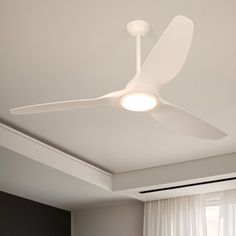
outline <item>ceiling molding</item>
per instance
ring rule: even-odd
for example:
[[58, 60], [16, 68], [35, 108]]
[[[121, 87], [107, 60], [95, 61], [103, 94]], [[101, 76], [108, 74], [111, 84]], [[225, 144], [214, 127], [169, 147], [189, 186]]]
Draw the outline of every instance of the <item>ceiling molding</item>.
[[0, 123], [0, 146], [1, 146], [17, 153], [46, 165], [70, 175], [77, 178], [94, 185], [107, 190], [111, 191], [112, 187], [112, 174], [92, 165], [87, 163], [61, 151], [46, 144], [35, 139], [12, 128], [4, 124]]
[[[213, 183], [202, 186], [192, 186], [183, 188], [171, 189], [176, 186], [189, 185], [196, 183], [228, 178], [236, 177], [236, 152], [231, 154], [189, 161], [166, 165], [145, 169], [122, 173], [116, 174], [113, 175], [113, 191], [122, 191], [133, 197], [143, 201], [160, 199], [165, 198], [182, 196], [192, 194], [219, 191], [234, 188], [236, 188], [236, 180], [217, 183]], [[146, 194], [141, 194], [140, 191], [146, 191], [154, 189], [169, 189], [169, 190], [153, 192]]]
[[142, 192], [146, 189], [143, 188], [153, 186], [160, 186], [171, 183], [176, 183], [187, 180], [198, 179], [211, 178], [216, 176], [227, 177], [232, 177], [231, 175], [236, 173], [236, 152], [231, 154], [223, 155], [214, 157], [204, 158], [196, 160], [189, 161], [171, 164], [133, 171], [120, 173], [113, 175], [113, 190], [118, 191], [132, 189], [142, 188]]
[[194, 183], [214, 180], [217, 178], [228, 178], [236, 176], [236, 153], [200, 159], [155, 167], [133, 171], [120, 173], [116, 174], [112, 174], [72, 156], [33, 138], [10, 127], [4, 124], [0, 123], [0, 146], [31, 159], [58, 170], [76, 178], [106, 190], [116, 192], [121, 192], [132, 197], [143, 201], [182, 196], [204, 192], [210, 192], [224, 190], [232, 188], [236, 188], [236, 181], [206, 185], [203, 187], [195, 186], [182, 189], [162, 191], [145, 194], [141, 194], [140, 191], [163, 188], [170, 188], [174, 186], [190, 184]]
[[[197, 194], [211, 194], [226, 190], [235, 189], [236, 187], [236, 180], [230, 180], [228, 181], [218, 182], [206, 184], [195, 186], [191, 186], [171, 189], [170, 185], [171, 186], [179, 186], [179, 183], [170, 183], [165, 186], [169, 186], [170, 189], [166, 189], [162, 191], [152, 192], [144, 194], [140, 194], [140, 190], [131, 190], [125, 191], [127, 195], [136, 199], [143, 201], [149, 201], [163, 199], [179, 197]], [[194, 183], [199, 183], [197, 182], [202, 180], [200, 180], [194, 179], [196, 180], [188, 181], [190, 185]]]

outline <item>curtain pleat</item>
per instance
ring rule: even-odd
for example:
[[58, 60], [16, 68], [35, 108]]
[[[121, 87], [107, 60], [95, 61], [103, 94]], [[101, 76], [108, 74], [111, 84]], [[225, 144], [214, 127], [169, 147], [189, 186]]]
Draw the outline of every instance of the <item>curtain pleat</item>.
[[220, 230], [219, 235], [222, 236], [236, 236], [236, 190], [234, 189], [235, 190], [230, 190], [221, 192], [221, 196], [220, 215]]
[[193, 195], [189, 196], [176, 198], [159, 200], [155, 201], [145, 202], [144, 217], [144, 236], [207, 236], [206, 229], [205, 202], [204, 195]]

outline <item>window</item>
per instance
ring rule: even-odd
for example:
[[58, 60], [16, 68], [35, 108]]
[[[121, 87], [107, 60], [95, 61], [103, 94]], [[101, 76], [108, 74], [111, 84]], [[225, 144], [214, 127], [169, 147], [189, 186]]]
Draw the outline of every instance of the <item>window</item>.
[[220, 210], [220, 206], [218, 205], [209, 205], [211, 206], [206, 206], [206, 213], [207, 231], [207, 236], [218, 236], [219, 228]]
[[219, 236], [220, 226], [221, 222], [220, 217], [220, 205], [221, 201], [220, 198], [219, 193], [209, 193], [205, 195], [206, 197], [206, 216], [207, 232], [207, 236]]

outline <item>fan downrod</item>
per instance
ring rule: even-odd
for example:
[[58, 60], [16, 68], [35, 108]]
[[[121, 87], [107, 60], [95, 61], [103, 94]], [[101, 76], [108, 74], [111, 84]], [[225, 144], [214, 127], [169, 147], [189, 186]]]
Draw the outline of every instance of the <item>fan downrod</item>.
[[142, 62], [141, 57], [141, 37], [143, 37], [147, 35], [150, 29], [150, 24], [145, 21], [141, 20], [136, 20], [129, 22], [126, 27], [128, 32], [131, 36], [136, 38], [136, 75], [140, 75], [139, 74], [141, 70], [141, 66]]

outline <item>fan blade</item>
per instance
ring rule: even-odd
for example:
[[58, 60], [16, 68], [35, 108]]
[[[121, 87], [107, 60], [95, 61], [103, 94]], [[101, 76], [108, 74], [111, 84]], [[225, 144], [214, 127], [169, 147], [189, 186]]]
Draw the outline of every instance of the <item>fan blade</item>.
[[193, 22], [189, 19], [183, 16], [176, 16], [167, 28], [158, 41], [145, 61], [140, 73], [135, 79], [138, 84], [140, 83], [140, 87], [142, 87], [142, 84], [149, 84], [154, 87], [158, 89], [163, 85], [167, 83], [174, 78], [181, 69], [187, 57], [188, 52], [191, 44], [193, 32]]
[[10, 112], [15, 115], [34, 114], [39, 113], [43, 113], [60, 111], [76, 109], [93, 107], [96, 106], [106, 106], [110, 105], [111, 106], [116, 106], [118, 97], [122, 95], [124, 91], [120, 90], [122, 91], [113, 92], [98, 98], [90, 99], [77, 100], [65, 101], [50, 103], [41, 104], [26, 106], [10, 109]]
[[227, 136], [227, 134], [208, 123], [201, 119], [188, 112], [183, 109], [164, 101], [165, 100], [161, 100], [159, 106], [158, 104], [157, 108], [151, 111], [150, 112], [153, 117], [163, 125], [169, 128], [179, 132], [185, 133], [191, 136], [194, 136], [207, 139], [212, 139], [214, 140], [222, 138], [226, 136]]

